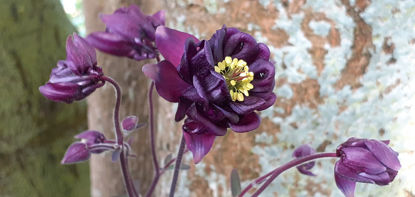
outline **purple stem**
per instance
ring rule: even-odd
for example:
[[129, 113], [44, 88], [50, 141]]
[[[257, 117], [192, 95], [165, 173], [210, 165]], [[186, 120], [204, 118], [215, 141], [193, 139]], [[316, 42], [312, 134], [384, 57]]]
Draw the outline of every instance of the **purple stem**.
[[[116, 102], [114, 110], [114, 116], [113, 114], [114, 119], [115, 133], [117, 144], [123, 147], [123, 135], [121, 131], [119, 119], [119, 110], [121, 102], [121, 90], [119, 86], [116, 81], [115, 81], [111, 78], [106, 76], [102, 76], [102, 80], [109, 82], [115, 88], [116, 92]], [[124, 153], [124, 148], [121, 149], [120, 159], [120, 163], [122, 174], [127, 192], [130, 197], [138, 197], [138, 195], [136, 191], [132, 181], [129, 174], [128, 167], [128, 161]]]
[[[252, 196], [252, 197], [256, 197], [264, 191], [271, 183], [276, 177], [286, 170], [306, 162], [316, 159], [330, 157], [337, 157], [336, 153], [319, 153], [307, 156], [292, 160], [284, 165], [277, 168], [270, 172], [265, 175], [258, 178], [247, 186], [245, 188], [238, 197], [243, 197], [243, 195], [247, 193], [254, 185], [259, 184], [266, 180], [266, 181]], [[271, 177], [267, 179], [270, 175]]]
[[155, 142], [154, 123], [154, 118], [153, 103], [152, 98], [154, 86], [154, 82], [152, 82], [149, 89], [148, 101], [149, 101], [149, 111], [150, 124], [150, 128], [149, 130], [150, 134], [151, 150], [153, 162], [153, 166], [155, 171], [154, 177], [152, 183], [145, 196], [148, 197], [150, 197], [152, 194], [157, 184], [161, 173], [160, 174], [160, 169], [155, 148]]
[[177, 157], [175, 165], [174, 173], [172, 181], [170, 190], [169, 197], [174, 197], [175, 190], [177, 182], [180, 169], [182, 157], [184, 152], [185, 144], [184, 136], [182, 136], [179, 149], [177, 155]]

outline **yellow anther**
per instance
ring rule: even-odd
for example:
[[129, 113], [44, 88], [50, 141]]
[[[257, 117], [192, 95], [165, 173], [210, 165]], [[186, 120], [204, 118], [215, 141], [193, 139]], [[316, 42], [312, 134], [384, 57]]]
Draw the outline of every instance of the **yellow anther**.
[[253, 89], [254, 86], [250, 83], [254, 78], [254, 72], [249, 72], [249, 68], [247, 64], [244, 60], [239, 60], [236, 58], [232, 58], [228, 55], [222, 62], [218, 62], [217, 66], [214, 66], [215, 72], [219, 73], [223, 76], [226, 81], [232, 101], [236, 101], [243, 102], [244, 100], [244, 96], [249, 96], [249, 90]]

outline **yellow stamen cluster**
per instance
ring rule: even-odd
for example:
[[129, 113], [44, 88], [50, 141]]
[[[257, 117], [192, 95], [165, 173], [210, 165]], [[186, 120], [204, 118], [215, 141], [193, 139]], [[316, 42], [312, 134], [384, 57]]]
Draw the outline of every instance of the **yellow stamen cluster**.
[[229, 90], [232, 101], [240, 101], [240, 102], [244, 101], [244, 95], [249, 96], [248, 91], [255, 87], [250, 83], [254, 77], [254, 72], [249, 72], [249, 68], [244, 60], [239, 60], [236, 58], [232, 58], [228, 56], [222, 61], [217, 64], [214, 68], [216, 72], [221, 74], [225, 79]]

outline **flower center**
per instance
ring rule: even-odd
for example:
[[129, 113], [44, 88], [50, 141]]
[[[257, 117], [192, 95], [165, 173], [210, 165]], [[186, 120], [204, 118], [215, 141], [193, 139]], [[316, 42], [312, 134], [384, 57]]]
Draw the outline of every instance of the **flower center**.
[[244, 60], [239, 60], [236, 58], [232, 58], [228, 56], [222, 61], [217, 64], [214, 68], [216, 72], [221, 74], [225, 79], [229, 90], [232, 101], [240, 101], [240, 102], [244, 101], [244, 95], [249, 96], [248, 91], [255, 87], [250, 83], [254, 78], [254, 72], [249, 72], [249, 68]]

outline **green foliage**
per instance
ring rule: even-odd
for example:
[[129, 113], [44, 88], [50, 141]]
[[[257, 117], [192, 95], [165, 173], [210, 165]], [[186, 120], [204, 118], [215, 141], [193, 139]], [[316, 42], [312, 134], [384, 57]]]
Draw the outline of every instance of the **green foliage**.
[[80, 103], [69, 105], [65, 104], [53, 103], [45, 99], [38, 91], [38, 87], [46, 82], [51, 70], [56, 64], [57, 60], [65, 59], [65, 42], [67, 35], [75, 31], [73, 27], [68, 20], [58, 0], [4, 0], [0, 5], [0, 74], [0, 101], [0, 196], [89, 196], [88, 164], [69, 166], [60, 166], [60, 161], [67, 147], [73, 140], [72, 136], [86, 127], [85, 103]]

